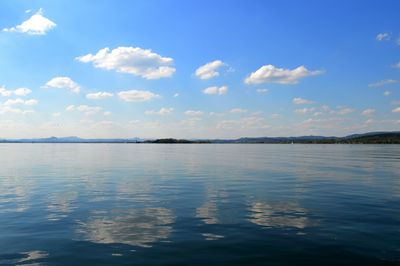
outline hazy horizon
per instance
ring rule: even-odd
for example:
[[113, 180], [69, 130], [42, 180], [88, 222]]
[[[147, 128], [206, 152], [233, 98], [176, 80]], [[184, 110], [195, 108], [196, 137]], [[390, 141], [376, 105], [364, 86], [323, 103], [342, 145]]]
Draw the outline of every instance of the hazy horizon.
[[[55, 138], [59, 139], [68, 138], [76, 138], [85, 140], [98, 139], [136, 139], [146, 140], [159, 139], [184, 139], [188, 140], [195, 139], [205, 139], [203, 140], [212, 139], [218, 139], [213, 137], [201, 138], [194, 138], [186, 137], [178, 138], [173, 136], [169, 136], [158, 138], [142, 137], [138, 137], [134, 136], [122, 138], [115, 137], [94, 138], [96, 137], [83, 137], [74, 135], [66, 136], [56, 136], [52, 135], [52, 136], [37, 137], [19, 138], [0, 138], [0, 139], [9, 140], [33, 139], [40, 139]], [[339, 137], [337, 138], [345, 137], [353, 135], [360, 135], [374, 133], [397, 133], [400, 131], [375, 131], [371, 132], [355, 132], [351, 134], [345, 135], [298, 135], [282, 136], [274, 135], [266, 136], [268, 135], [262, 136], [242, 136], [235, 138], [220, 138], [223, 139], [228, 139], [251, 138], [280, 138], [313, 137], [311, 136], [318, 137]]]
[[199, 2], [158, 1], [122, 2], [100, 1], [94, 5], [89, 2], [49, 1], [1, 1], [0, 6], [0, 59], [0, 138], [10, 139], [73, 136], [88, 138], [228, 138], [272, 136], [300, 136], [311, 135], [338, 136], [375, 131], [400, 131], [400, 23], [397, 15], [400, 4], [392, 1], [364, 1], [361, 7], [359, 2], [294, 2], [237, 1]]

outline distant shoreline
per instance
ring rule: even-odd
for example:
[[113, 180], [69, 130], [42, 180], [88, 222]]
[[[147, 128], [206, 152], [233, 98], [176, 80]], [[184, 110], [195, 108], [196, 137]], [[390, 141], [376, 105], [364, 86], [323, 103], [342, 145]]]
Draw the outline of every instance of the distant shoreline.
[[72, 144], [76, 143], [87, 144], [400, 144], [400, 131], [394, 132], [371, 132], [360, 134], [355, 134], [342, 137], [311, 136], [289, 137], [259, 137], [231, 139], [177, 139], [173, 138], [151, 139], [141, 139], [137, 138], [127, 139], [86, 139], [75, 137], [67, 137], [61, 138], [53, 137], [49, 138], [27, 139], [4, 139], [0, 140], [0, 143], [57, 143]]
[[400, 143], [363, 143], [359, 142], [349, 143], [260, 143], [255, 142], [249, 143], [244, 142], [240, 143], [223, 143], [219, 142], [201, 143], [196, 142], [190, 143], [163, 143], [141, 142], [136, 143], [132, 142], [0, 142], [0, 146], [2, 144], [117, 144], [124, 145], [122, 144], [139, 145], [149, 144], [154, 145], [161, 145], [165, 144], [172, 145], [400, 145]]

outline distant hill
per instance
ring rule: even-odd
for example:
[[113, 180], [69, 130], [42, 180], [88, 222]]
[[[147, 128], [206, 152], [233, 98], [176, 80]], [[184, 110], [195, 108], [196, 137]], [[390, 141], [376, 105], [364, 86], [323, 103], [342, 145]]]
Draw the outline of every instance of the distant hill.
[[364, 143], [373, 144], [400, 144], [400, 132], [379, 132], [375, 133], [371, 133], [361, 134], [349, 136], [346, 137], [341, 139], [341, 143], [360, 144]]
[[104, 139], [88, 139], [80, 138], [75, 136], [63, 137], [58, 138], [53, 136], [54, 137], [44, 138], [20, 139], [6, 139], [0, 140], [0, 142], [7, 143], [137, 143], [142, 142], [145, 140], [138, 138], [134, 138], [120, 139], [116, 138]]
[[270, 137], [248, 138], [242, 138], [231, 140], [212, 140], [211, 143], [262, 143], [271, 144], [276, 143], [287, 144], [292, 143], [315, 144], [400, 144], [400, 131], [394, 132], [370, 132], [362, 134], [354, 134], [347, 136], [343, 137], [327, 136], [310, 136], [288, 137]]
[[116, 138], [104, 139], [85, 139], [74, 136], [57, 138], [59, 137], [25, 139], [0, 139], [0, 143], [139, 143], [172, 144], [209, 143], [222, 144], [226, 143], [239, 144], [289, 144], [293, 143], [306, 144], [400, 144], [400, 131], [395, 131], [391, 132], [371, 132], [360, 134], [354, 134], [343, 137], [327, 136], [308, 136], [286, 137], [257, 137], [253, 138], [249, 137], [245, 137], [236, 139], [200, 139], [192, 140], [168, 138], [151, 140], [147, 139], [133, 138], [120, 139]]

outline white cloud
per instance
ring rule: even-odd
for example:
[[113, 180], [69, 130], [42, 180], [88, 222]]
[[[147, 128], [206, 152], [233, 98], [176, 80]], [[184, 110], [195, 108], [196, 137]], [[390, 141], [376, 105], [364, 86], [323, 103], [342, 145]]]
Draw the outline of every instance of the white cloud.
[[18, 96], [25, 96], [31, 93], [32, 91], [30, 89], [26, 88], [19, 88], [15, 90], [14, 89], [14, 94]]
[[174, 108], [161, 108], [161, 109], [157, 111], [153, 110], [151, 110], [145, 111], [145, 114], [148, 115], [167, 115], [171, 113], [172, 113], [173, 109]]
[[262, 129], [266, 129], [270, 127], [266, 122], [264, 118], [263, 117], [255, 116], [250, 116], [246, 117], [243, 117], [237, 120], [223, 120], [219, 122], [216, 126], [217, 129], [228, 130], [240, 130], [240, 131], [244, 130], [255, 129], [259, 130]]
[[299, 82], [299, 79], [309, 76], [313, 76], [318, 75], [324, 72], [319, 70], [312, 71], [308, 70], [305, 66], [300, 66], [292, 70], [282, 68], [278, 68], [270, 64], [269, 65], [265, 65], [260, 68], [254, 72], [253, 72], [245, 79], [245, 83], [248, 84], [274, 83], [285, 84], [295, 84]]
[[221, 112], [209, 112], [208, 115], [210, 116], [217, 117], [221, 117], [225, 115], [225, 113]]
[[25, 100], [24, 104], [27, 105], [31, 106], [34, 105], [38, 104], [38, 101], [35, 99], [31, 99], [29, 100]]
[[219, 76], [221, 74], [216, 70], [219, 68], [225, 65], [225, 63], [220, 60], [215, 60], [199, 67], [195, 72], [195, 75], [199, 78], [203, 80], [205, 80]]
[[30, 35], [45, 35], [47, 31], [48, 31], [55, 27], [56, 25], [54, 22], [43, 16], [43, 12], [41, 8], [40, 10], [29, 18], [29, 19], [14, 27], [8, 28], [4, 28], [3, 31], [6, 32], [17, 32], [26, 33]]
[[35, 105], [39, 102], [37, 100], [33, 99], [28, 100], [24, 100], [20, 98], [16, 98], [18, 99], [10, 99], [4, 102], [5, 103], [0, 103], [0, 114], [4, 114], [8, 113], [13, 114], [23, 114], [21, 115], [27, 114], [34, 113], [34, 110], [24, 110], [19, 108], [15, 108], [12, 106], [17, 105], [21, 105], [30, 106]]
[[262, 89], [258, 89], [256, 90], [258, 94], [259, 93], [267, 93], [268, 91], [268, 89], [264, 89], [266, 88]]
[[19, 105], [26, 105], [30, 106], [38, 104], [38, 101], [36, 99], [24, 100], [20, 98], [15, 98], [17, 99], [10, 99], [5, 102], [4, 101], [4, 106], [9, 106], [21, 104]]
[[323, 111], [330, 111], [331, 108], [327, 105], [322, 105], [321, 108]]
[[157, 79], [172, 76], [176, 69], [171, 66], [173, 63], [173, 59], [168, 57], [163, 57], [156, 53], [155, 53], [148, 49], [143, 49], [139, 47], [119, 47], [111, 50], [107, 48], [100, 49], [95, 55], [89, 54], [75, 58], [79, 61], [85, 63], [93, 63], [94, 67], [109, 70], [115, 70], [118, 72], [127, 73], [147, 79]]
[[141, 90], [129, 90], [127, 91], [122, 91], [118, 93], [119, 98], [125, 101], [130, 102], [139, 102], [148, 101], [160, 97], [160, 95], [154, 93], [149, 91]]
[[89, 99], [96, 100], [100, 100], [109, 98], [113, 96], [113, 93], [105, 92], [95, 92], [97, 93], [92, 93], [86, 94], [86, 98]]
[[57, 117], [61, 116], [61, 113], [57, 112], [53, 113], [52, 114], [53, 117]]
[[35, 112], [32, 110], [23, 110], [18, 108], [14, 108], [10, 106], [0, 106], [0, 114], [4, 114], [8, 113], [15, 114], [21, 114], [23, 115], [33, 113]]
[[80, 106], [70, 105], [65, 109], [68, 111], [76, 111], [85, 113], [85, 115], [92, 115], [97, 113], [103, 110], [102, 109], [102, 108], [97, 106], [79, 105]]
[[4, 87], [0, 87], [0, 95], [4, 97], [7, 97], [12, 95], [13, 93], [13, 91], [9, 90], [8, 90]]
[[230, 110], [230, 113], [234, 113], [235, 114], [240, 113], [244, 113], [248, 111], [249, 110], [238, 108], [234, 108]]
[[391, 111], [394, 113], [400, 113], [400, 107], [396, 107], [398, 108], [395, 108]]
[[7, 97], [8, 97], [14, 94], [14, 95], [19, 96], [25, 96], [31, 93], [32, 91], [30, 89], [26, 88], [20, 88], [13, 90], [8, 90], [3, 86], [1, 87], [0, 88], [0, 96]]
[[384, 91], [383, 95], [386, 96], [388, 96], [392, 93], [389, 91]]
[[103, 112], [104, 117], [105, 116], [108, 116], [112, 114], [110, 111], [107, 111]]
[[292, 102], [294, 102], [292, 103], [298, 105], [305, 104], [312, 104], [316, 102], [309, 100], [298, 97], [297, 98], [293, 98]]
[[380, 33], [376, 36], [376, 40], [379, 41], [385, 41], [390, 40], [390, 33], [384, 32], [385, 33]]
[[74, 105], [70, 105], [66, 107], [66, 111], [74, 111], [75, 110], [75, 106]]
[[341, 115], [344, 115], [352, 113], [355, 111], [354, 109], [346, 107], [340, 107], [338, 111], [334, 111], [334, 113]]
[[180, 94], [179, 93], [175, 93], [173, 96], [174, 98], [179, 97]]
[[281, 117], [281, 115], [277, 113], [273, 113], [275, 114], [271, 114], [271, 118], [276, 119]]
[[210, 95], [217, 94], [222, 95], [227, 93], [228, 91], [228, 87], [226, 86], [216, 87], [218, 86], [214, 86], [206, 88], [203, 91], [204, 94], [208, 94]]
[[46, 83], [44, 87], [47, 88], [51, 88], [66, 89], [72, 91], [70, 92], [79, 93], [80, 91], [80, 87], [78, 84], [68, 77], [54, 77], [54, 78], [50, 80]]
[[400, 61], [392, 65], [393, 68], [400, 68]]
[[295, 112], [295, 113], [300, 114], [307, 114], [315, 111], [315, 108], [304, 108], [300, 109], [296, 109]]
[[202, 111], [188, 110], [184, 113], [189, 116], [202, 116], [203, 114], [203, 112]]
[[391, 79], [384, 79], [386, 80], [381, 80], [377, 82], [373, 83], [371, 83], [367, 86], [372, 87], [381, 87], [388, 84], [398, 83], [400, 81]]
[[363, 110], [361, 114], [365, 116], [369, 116], [375, 113], [376, 111], [375, 109], [369, 108], [367, 109], [364, 110], [364, 112]]

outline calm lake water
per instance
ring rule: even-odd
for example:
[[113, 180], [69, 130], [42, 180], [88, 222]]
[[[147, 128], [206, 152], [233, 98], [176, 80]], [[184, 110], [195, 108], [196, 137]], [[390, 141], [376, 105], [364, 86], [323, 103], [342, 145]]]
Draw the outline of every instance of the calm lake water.
[[400, 265], [400, 145], [228, 145], [111, 144], [0, 144], [0, 265], [340, 265]]

